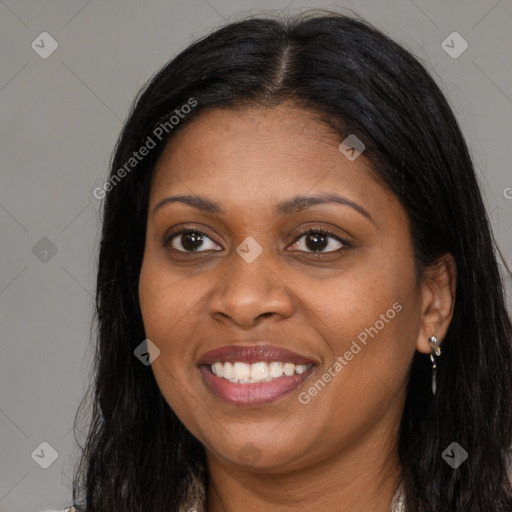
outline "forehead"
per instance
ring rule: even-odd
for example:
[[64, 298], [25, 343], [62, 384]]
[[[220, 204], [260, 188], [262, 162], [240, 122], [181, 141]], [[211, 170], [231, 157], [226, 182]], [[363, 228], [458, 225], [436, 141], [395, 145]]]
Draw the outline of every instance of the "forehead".
[[280, 105], [274, 108], [214, 109], [201, 114], [196, 119], [186, 126], [168, 143], [161, 160], [182, 160], [183, 152], [195, 150], [186, 157], [212, 165], [216, 162], [223, 162], [229, 159], [232, 163], [259, 159], [264, 160], [280, 155], [291, 161], [320, 154], [325, 147], [332, 147], [339, 144], [339, 136], [317, 120], [315, 114], [290, 105]]
[[374, 179], [369, 161], [363, 155], [351, 162], [338, 148], [342, 138], [319, 120], [315, 113], [288, 105], [282, 105], [272, 108], [216, 109], [201, 114], [172, 138], [167, 145], [156, 167], [150, 201], [153, 205], [170, 192], [186, 194], [208, 194], [223, 202], [275, 202], [284, 197], [300, 194], [335, 192], [344, 193], [355, 200], [375, 202], [377, 195], [386, 192]]

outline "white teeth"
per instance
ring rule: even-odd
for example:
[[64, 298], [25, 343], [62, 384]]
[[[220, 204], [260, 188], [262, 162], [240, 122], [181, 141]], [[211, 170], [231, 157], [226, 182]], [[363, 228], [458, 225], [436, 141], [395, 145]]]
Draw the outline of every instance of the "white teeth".
[[301, 374], [307, 369], [307, 365], [295, 365], [295, 373], [297, 374]]
[[269, 366], [270, 374], [271, 377], [276, 378], [280, 377], [283, 373], [283, 363], [279, 362], [271, 362]]
[[233, 366], [234, 367], [234, 371], [233, 378], [239, 380], [246, 380], [250, 379], [251, 375], [251, 365], [241, 362], [235, 362]]
[[294, 374], [295, 370], [295, 365], [292, 363], [285, 363], [284, 368], [284, 374], [288, 376], [290, 376]]
[[[234, 377], [234, 369], [232, 363], [228, 362], [225, 362], [223, 368], [223, 377], [227, 379], [233, 379]], [[223, 363], [218, 363], [221, 364]]]
[[250, 376], [252, 380], [258, 381], [262, 380], [268, 377], [269, 375], [269, 369], [268, 364], [264, 362], [259, 362], [261, 363], [255, 363], [251, 365], [250, 364], [251, 368]]
[[234, 383], [244, 383], [267, 382], [283, 376], [291, 376], [295, 374], [302, 374], [308, 369], [308, 365], [302, 365], [290, 363], [276, 362], [274, 361], [269, 363], [263, 362], [259, 362], [251, 364], [241, 362], [229, 363], [216, 362], [211, 365], [212, 374], [224, 378]]
[[219, 377], [223, 377], [223, 364], [219, 362], [217, 362], [212, 365], [212, 372]]

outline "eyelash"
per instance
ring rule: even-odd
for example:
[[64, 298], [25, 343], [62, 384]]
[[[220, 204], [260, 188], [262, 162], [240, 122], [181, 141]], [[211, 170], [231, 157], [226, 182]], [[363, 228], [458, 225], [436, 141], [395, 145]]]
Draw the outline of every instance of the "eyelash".
[[[336, 253], [351, 247], [351, 244], [346, 240], [335, 233], [326, 228], [320, 227], [318, 228], [306, 228], [300, 232], [298, 236], [293, 243], [295, 243], [301, 238], [305, 235], [314, 234], [318, 234], [327, 235], [333, 238], [337, 241], [341, 243], [344, 247], [335, 250], [323, 252], [311, 251], [308, 253], [317, 254], [327, 254]], [[299, 252], [304, 252], [303, 250]]]
[[[325, 228], [321, 227], [319, 228], [307, 228], [301, 231], [292, 244], [293, 245], [305, 235], [316, 234], [328, 235], [344, 245], [344, 247], [330, 251], [307, 251], [306, 253], [317, 254], [325, 254], [336, 253], [351, 247], [351, 244], [346, 240], [342, 238], [337, 234]], [[208, 238], [212, 239], [207, 233], [200, 229], [196, 228], [184, 228], [176, 232], [175, 232], [164, 238], [162, 244], [164, 247], [168, 247], [174, 238], [180, 235], [191, 233], [196, 233]], [[186, 253], [195, 253], [196, 251], [186, 251], [177, 250], [177, 252]], [[196, 252], [206, 252], [204, 251], [198, 251]], [[298, 251], [301, 252], [306, 252], [306, 251]]]

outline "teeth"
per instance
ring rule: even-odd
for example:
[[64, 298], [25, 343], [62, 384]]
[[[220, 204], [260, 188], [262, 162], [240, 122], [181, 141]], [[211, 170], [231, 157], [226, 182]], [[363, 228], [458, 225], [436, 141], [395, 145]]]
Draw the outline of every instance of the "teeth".
[[[227, 379], [233, 379], [234, 377], [234, 371], [233, 364], [229, 362], [225, 362], [223, 366], [223, 374], [222, 376]], [[222, 367], [222, 363], [215, 363], [218, 364]]]
[[[241, 362], [235, 362], [233, 366], [234, 373], [233, 378], [239, 380], [244, 380], [246, 381], [250, 379], [251, 375], [251, 365]], [[223, 363], [218, 363], [221, 364]]]
[[278, 378], [279, 376], [280, 378], [283, 373], [283, 363], [279, 362], [271, 362], [269, 366], [270, 366], [270, 376], [274, 378]]
[[284, 367], [284, 371], [283, 369], [285, 375], [290, 376], [294, 374], [295, 370], [295, 365], [292, 363], [285, 363]]
[[212, 365], [212, 372], [216, 375], [220, 377], [223, 377], [223, 367], [222, 363], [218, 362], [217, 362]]
[[305, 372], [308, 367], [307, 365], [295, 365], [295, 373], [297, 374], [301, 374]]
[[269, 368], [267, 363], [263, 362], [259, 363], [255, 363], [250, 366], [250, 375], [251, 379], [258, 381], [262, 380], [269, 377]]
[[259, 362], [251, 364], [241, 362], [229, 363], [216, 362], [211, 365], [212, 374], [224, 378], [234, 383], [244, 383], [267, 382], [283, 376], [291, 376], [295, 374], [302, 374], [308, 369], [308, 365], [300, 365], [287, 362], [287, 363], [273, 361], [269, 363], [263, 362]]

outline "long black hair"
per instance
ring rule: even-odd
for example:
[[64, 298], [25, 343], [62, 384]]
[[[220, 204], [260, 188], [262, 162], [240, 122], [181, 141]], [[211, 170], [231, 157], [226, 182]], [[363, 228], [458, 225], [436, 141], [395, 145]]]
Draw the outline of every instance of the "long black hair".
[[[134, 356], [134, 350], [145, 338], [138, 298], [138, 282], [144, 250], [149, 192], [155, 165], [166, 143], [184, 126], [209, 109], [233, 109], [255, 106], [272, 107], [288, 100], [313, 113], [338, 133], [340, 142], [350, 133], [362, 140], [376, 176], [392, 190], [408, 214], [418, 270], [424, 269], [443, 253], [451, 253], [457, 265], [457, 294], [453, 316], [439, 360], [438, 391], [434, 397], [430, 391], [430, 362], [427, 355], [416, 352], [411, 365], [407, 395], [397, 443], [409, 510], [428, 512], [512, 511], [512, 490], [506, 474], [512, 443], [512, 330], [498, 266], [497, 250], [468, 150], [456, 119], [441, 91], [420, 62], [385, 35], [358, 18], [324, 12], [288, 18], [258, 17], [232, 23], [190, 45], [154, 76], [139, 94], [117, 143], [107, 184], [97, 194], [105, 197], [97, 279], [96, 316], [98, 334], [89, 403], [86, 395], [80, 407], [91, 403], [87, 437], [72, 489], [75, 507], [86, 512], [149, 512], [176, 511], [187, 484], [187, 475], [196, 474], [207, 485], [204, 450], [167, 405], [150, 370]], [[455, 470], [440, 455], [454, 441], [468, 451], [468, 459]], [[151, 147], [144, 157], [134, 155], [142, 146]]]

